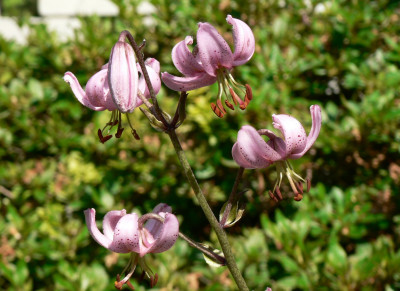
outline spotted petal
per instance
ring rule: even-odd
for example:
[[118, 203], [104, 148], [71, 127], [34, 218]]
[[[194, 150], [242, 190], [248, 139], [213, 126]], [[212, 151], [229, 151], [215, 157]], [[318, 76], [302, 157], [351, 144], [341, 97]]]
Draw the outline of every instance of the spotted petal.
[[244, 22], [238, 19], [234, 18], [229, 14], [226, 19], [228, 23], [232, 25], [233, 27], [234, 50], [233, 59], [233, 66], [238, 66], [243, 64], [250, 60], [254, 53], [255, 49], [255, 39], [252, 31], [248, 25]]
[[310, 148], [313, 145], [317, 138], [320, 132], [322, 120], [321, 117], [321, 110], [320, 106], [316, 105], [312, 105], [310, 108], [310, 111], [312, 119], [312, 126], [309, 135], [308, 134], [306, 145], [302, 151], [296, 154], [296, 153], [291, 155], [290, 158], [292, 159], [296, 159], [302, 157]]
[[139, 247], [139, 242], [140, 238], [138, 228], [138, 218], [137, 214], [133, 213], [132, 214], [128, 214], [122, 217], [118, 222], [115, 228], [114, 235], [112, 243], [109, 247], [109, 250], [119, 253], [128, 253], [133, 251], [136, 252]]
[[289, 115], [284, 114], [276, 115], [275, 114], [272, 116], [273, 120], [273, 126], [281, 131], [285, 141], [286, 147], [286, 154], [289, 158], [291, 155], [301, 153], [304, 149], [306, 145], [307, 140], [307, 136], [305, 131], [302, 125], [298, 120], [293, 117]]
[[216, 76], [216, 70], [220, 67], [231, 69], [233, 65], [233, 55], [231, 50], [228, 44], [224, 39], [217, 31], [213, 26], [208, 23], [199, 23], [198, 26], [199, 28], [197, 34], [197, 44], [199, 49], [198, 56], [205, 71], [211, 76]]
[[267, 167], [274, 162], [278, 160], [282, 159], [282, 156], [269, 145], [260, 135], [253, 127], [247, 125], [242, 127], [238, 134], [238, 138], [232, 150], [232, 154], [235, 161], [241, 166], [245, 168], [263, 168]]
[[126, 210], [124, 209], [120, 211], [117, 210], [109, 211], [105, 216], [103, 220], [103, 232], [105, 236], [111, 240], [113, 239], [114, 233], [115, 228], [118, 222], [122, 217], [126, 215]]

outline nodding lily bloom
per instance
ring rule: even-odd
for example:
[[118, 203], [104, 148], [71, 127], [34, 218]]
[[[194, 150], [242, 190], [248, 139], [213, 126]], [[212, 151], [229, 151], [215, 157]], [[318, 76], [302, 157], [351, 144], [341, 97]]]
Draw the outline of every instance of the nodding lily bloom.
[[146, 263], [144, 256], [149, 253], [159, 253], [169, 250], [175, 243], [179, 234], [179, 224], [175, 215], [171, 213], [171, 207], [164, 203], [160, 203], [154, 208], [152, 212], [139, 217], [136, 213], [127, 214], [125, 210], [108, 212], [103, 219], [103, 233], [98, 229], [95, 219], [95, 209], [91, 208], [84, 211], [87, 226], [93, 239], [102, 246], [116, 253], [131, 253], [131, 257], [129, 262], [123, 273], [126, 271], [126, 277], [121, 280], [118, 274], [115, 285], [120, 290], [125, 283], [131, 287], [129, 280], [135, 270], [136, 266], [139, 264], [146, 275], [150, 278], [152, 287], [157, 283], [157, 277]]
[[[233, 158], [241, 167], [250, 169], [259, 168], [265, 168], [275, 163], [277, 168], [278, 178], [272, 192], [270, 190], [270, 195], [275, 201], [279, 201], [274, 194], [276, 192], [280, 200], [283, 198], [279, 189], [284, 175], [288, 178], [291, 187], [295, 194], [294, 199], [298, 201], [302, 200], [303, 188], [303, 183], [307, 183], [307, 193], [311, 185], [309, 179], [305, 180], [294, 171], [288, 160], [291, 159], [297, 159], [303, 156], [315, 142], [319, 134], [321, 127], [321, 108], [317, 105], [312, 105], [310, 109], [312, 120], [312, 126], [308, 137], [301, 123], [293, 117], [285, 114], [273, 115], [273, 126], [281, 132], [283, 138], [279, 137], [269, 130], [265, 129], [257, 130], [248, 125], [243, 126], [239, 131], [237, 141], [234, 145], [232, 151]], [[262, 134], [270, 138], [267, 142], [263, 139]]]
[[[232, 102], [244, 110], [252, 99], [252, 93], [251, 88], [248, 84], [244, 85], [237, 83], [231, 74], [231, 70], [235, 67], [243, 64], [250, 60], [255, 50], [255, 40], [252, 31], [248, 25], [240, 20], [228, 15], [226, 21], [233, 26], [234, 52], [232, 52], [228, 44], [213, 26], [208, 23], [199, 23], [197, 34], [197, 45], [191, 52], [187, 46], [193, 44], [193, 38], [188, 36], [174, 47], [172, 51], [172, 59], [175, 66], [185, 77], [180, 77], [174, 76], [166, 72], [162, 73], [162, 79], [166, 86], [175, 91], [189, 91], [218, 82], [218, 95], [216, 103], [211, 103], [212, 109], [218, 117], [223, 117], [226, 111], [221, 101], [222, 94], [226, 95], [225, 104], [229, 109], [234, 110], [233, 104], [228, 100], [230, 95]], [[243, 101], [238, 95], [245, 95]]]
[[[123, 113], [129, 113], [142, 104], [142, 100], [138, 96], [138, 89], [146, 98], [150, 97], [149, 91], [145, 83], [143, 75], [136, 62], [135, 55], [132, 48], [129, 44], [124, 42], [124, 38], [121, 33], [119, 40], [114, 46], [111, 52], [109, 63], [105, 64], [102, 69], [90, 78], [84, 91], [74, 74], [70, 72], [66, 72], [64, 76], [64, 80], [69, 83], [74, 94], [80, 103], [89, 108], [96, 111], [102, 111], [107, 110], [112, 111], [111, 119], [102, 130], [98, 130], [99, 139], [103, 143], [111, 138], [110, 131], [116, 124], [118, 127], [115, 137], [119, 138], [123, 131], [121, 118]], [[145, 63], [156, 95], [161, 87], [161, 81], [159, 77], [160, 69], [159, 63], [156, 59], [148, 58]], [[140, 139], [133, 127], [128, 114], [126, 114], [129, 125], [135, 138]], [[103, 135], [106, 131], [106, 136]]]

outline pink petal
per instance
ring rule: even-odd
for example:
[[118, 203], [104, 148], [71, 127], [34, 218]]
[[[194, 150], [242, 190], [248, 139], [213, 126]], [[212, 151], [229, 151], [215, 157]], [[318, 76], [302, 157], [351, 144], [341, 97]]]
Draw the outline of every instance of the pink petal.
[[115, 228], [118, 222], [122, 217], [126, 215], [126, 210], [124, 209], [120, 211], [115, 210], [108, 212], [105, 216], [103, 220], [103, 232], [105, 236], [111, 240], [113, 239], [114, 233]]
[[[150, 219], [146, 222], [145, 227], [154, 237], [159, 232], [162, 225], [163, 224], [154, 219]], [[160, 203], [154, 208], [152, 212], [157, 214], [164, 218], [166, 213], [170, 213], [172, 212], [172, 208], [166, 204], [164, 203]]]
[[172, 51], [172, 59], [175, 66], [180, 72], [186, 76], [192, 76], [204, 71], [203, 67], [198, 62], [192, 53], [189, 49], [187, 45], [193, 43], [193, 39], [191, 36], [187, 36], [184, 41], [182, 41], [175, 45]]
[[138, 87], [138, 74], [135, 56], [132, 47], [128, 44], [119, 40], [114, 46], [111, 52], [108, 70], [108, 78], [113, 100], [119, 110], [123, 113], [132, 112], [136, 106], [137, 93]]
[[112, 243], [109, 248], [113, 252], [121, 253], [138, 252], [139, 250], [139, 243], [140, 237], [138, 227], [138, 218], [137, 214], [133, 213], [134, 214], [128, 214], [122, 217], [118, 222], [116, 226], [114, 231], [114, 235]]
[[[158, 94], [161, 88], [161, 81], [158, 73], [151, 67], [146, 65], [146, 68], [149, 75], [150, 80], [156, 95]], [[138, 88], [142, 93], [145, 97], [150, 98], [150, 93], [147, 86], [141, 69], [139, 65], [138, 66], [138, 70], [141, 74], [140, 75], [138, 84]], [[143, 101], [139, 98], [138, 97], [136, 102], [136, 107], [137, 107], [143, 104]]]
[[233, 157], [238, 164], [247, 168], [264, 168], [268, 166], [272, 163], [283, 158], [261, 137], [261, 136], [253, 127], [249, 126], [243, 126], [239, 132], [237, 142], [233, 149]]
[[250, 60], [254, 53], [255, 49], [255, 40], [252, 31], [248, 25], [244, 22], [238, 19], [234, 18], [229, 14], [226, 19], [229, 24], [233, 25], [234, 50], [233, 59], [233, 66], [238, 66], [243, 64]]
[[216, 70], [220, 67], [231, 69], [233, 65], [233, 55], [231, 50], [229, 46], [222, 36], [221, 36], [213, 26], [208, 23], [198, 23], [199, 28], [197, 34], [197, 45], [199, 49], [198, 56], [205, 71], [211, 76], [216, 76]]
[[110, 245], [111, 245], [112, 241], [99, 231], [99, 230], [96, 224], [95, 217], [95, 213], [96, 215], [95, 209], [91, 208], [84, 211], [86, 223], [90, 233], [94, 240], [102, 246], [108, 249], [109, 249]]
[[312, 105], [310, 108], [310, 111], [312, 119], [312, 126], [309, 134], [307, 138], [307, 142], [305, 147], [302, 152], [295, 154], [293, 154], [289, 157], [292, 159], [296, 159], [302, 157], [310, 148], [313, 145], [317, 138], [320, 132], [322, 120], [321, 117], [321, 110], [320, 106], [316, 105]]
[[175, 243], [179, 235], [179, 223], [175, 215], [170, 213], [166, 213], [164, 222], [159, 230], [153, 236], [155, 240], [154, 244], [152, 246], [148, 251], [148, 253], [160, 253], [165, 251], [171, 248]]
[[87, 97], [93, 105], [98, 106], [103, 106], [107, 109], [111, 111], [116, 109], [116, 105], [115, 105], [110, 93], [108, 84], [107, 75], [107, 70], [103, 69], [91, 77], [88, 82], [85, 89]]
[[261, 135], [266, 135], [269, 139], [270, 140], [266, 143], [269, 145], [282, 157], [285, 157], [286, 155], [286, 146], [285, 141], [281, 138], [275, 135], [276, 134], [271, 131], [266, 129], [261, 129], [257, 132]]
[[158, 60], [154, 58], [147, 58], [145, 62], [145, 65], [150, 67], [157, 73], [155, 74], [160, 74], [160, 64]]
[[81, 104], [95, 111], [102, 111], [106, 109], [104, 106], [96, 106], [91, 103], [88, 97], [85, 92], [80, 85], [74, 74], [70, 72], [66, 72], [63, 78], [65, 82], [66, 82], [71, 85], [70, 86], [75, 96]]
[[273, 126], [281, 131], [281, 132], [284, 137], [285, 142], [286, 146], [286, 153], [288, 157], [294, 154], [297, 154], [303, 151], [306, 145], [307, 140], [307, 136], [305, 131], [303, 127], [299, 121], [293, 117], [289, 115], [284, 114], [276, 115], [275, 114], [272, 116], [273, 120]]
[[175, 91], [188, 91], [192, 90], [211, 85], [217, 81], [217, 78], [211, 76], [204, 72], [194, 76], [188, 77], [177, 77], [170, 74], [166, 72], [163, 72], [161, 78], [165, 85], [171, 89]]

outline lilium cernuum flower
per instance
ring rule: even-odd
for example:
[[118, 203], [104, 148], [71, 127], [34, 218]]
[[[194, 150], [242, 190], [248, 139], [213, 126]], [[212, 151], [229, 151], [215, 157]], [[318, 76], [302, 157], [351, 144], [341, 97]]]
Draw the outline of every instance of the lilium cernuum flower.
[[[250, 60], [255, 50], [255, 40], [252, 31], [248, 25], [240, 20], [228, 15], [226, 21], [233, 26], [234, 52], [232, 52], [228, 44], [213, 26], [208, 23], [199, 23], [197, 34], [197, 45], [191, 52], [187, 46], [193, 44], [193, 38], [188, 36], [182, 41], [175, 45], [172, 51], [172, 59], [175, 66], [185, 77], [180, 77], [174, 76], [166, 72], [162, 73], [162, 79], [166, 86], [175, 91], [189, 91], [218, 82], [218, 95], [216, 103], [211, 103], [212, 109], [218, 117], [223, 117], [226, 111], [221, 101], [222, 94], [226, 95], [225, 104], [230, 109], [234, 110], [234, 106], [229, 101], [229, 94], [234, 104], [239, 105], [240, 109], [244, 110], [252, 99], [252, 93], [251, 88], [248, 84], [244, 85], [237, 83], [231, 74], [231, 70], [235, 67], [243, 64]], [[244, 95], [244, 101], [239, 96], [239, 95]]]
[[[102, 144], [113, 136], [108, 134], [115, 125], [119, 125], [115, 137], [119, 138], [123, 131], [121, 117], [122, 113], [129, 113], [142, 104], [142, 100], [138, 96], [138, 89], [147, 98], [151, 98], [142, 73], [139, 78], [141, 71], [138, 67], [133, 49], [129, 44], [124, 42], [124, 36], [121, 34], [119, 39], [112, 49], [109, 62], [102, 67], [101, 70], [91, 77], [87, 83], [85, 90], [83, 90], [74, 74], [70, 72], [66, 72], [64, 76], [64, 80], [69, 83], [75, 96], [81, 104], [95, 111], [102, 111], [107, 110], [112, 111], [111, 119], [102, 130], [98, 129], [98, 135]], [[145, 61], [148, 73], [156, 95], [161, 87], [161, 81], [159, 77], [160, 69], [159, 61], [150, 58]], [[126, 114], [129, 125], [135, 138], [139, 138], [129, 118], [129, 114]], [[103, 135], [108, 127], [106, 136]]]
[[[294, 199], [298, 201], [302, 200], [303, 188], [303, 183], [307, 183], [307, 193], [311, 185], [309, 180], [304, 179], [296, 173], [294, 171], [288, 160], [291, 159], [297, 159], [303, 156], [315, 142], [319, 134], [321, 127], [321, 108], [317, 105], [312, 105], [310, 109], [312, 120], [312, 126], [308, 137], [301, 123], [293, 117], [285, 114], [273, 115], [273, 126], [281, 132], [283, 138], [279, 137], [269, 130], [265, 129], [257, 130], [248, 125], [243, 126], [239, 131], [237, 141], [234, 145], [232, 151], [233, 158], [241, 167], [250, 169], [259, 168], [265, 168], [275, 163], [277, 167], [278, 178], [273, 191], [269, 191], [272, 199], [279, 201], [274, 195], [275, 191], [280, 199], [283, 199], [279, 187], [285, 175], [288, 179], [291, 187], [295, 194]], [[267, 142], [261, 136], [266, 135], [269, 139]]]
[[118, 274], [115, 286], [120, 290], [125, 283], [131, 286], [129, 280], [135, 270], [136, 266], [139, 264], [146, 275], [150, 278], [152, 287], [156, 284], [158, 276], [154, 274], [145, 261], [144, 256], [149, 253], [159, 253], [169, 250], [175, 243], [179, 234], [179, 224], [175, 215], [171, 213], [171, 207], [164, 203], [160, 203], [154, 208], [152, 212], [139, 217], [136, 213], [127, 214], [125, 209], [118, 211], [116, 210], [108, 212], [105, 216], [103, 222], [103, 233], [101, 233], [96, 224], [95, 217], [95, 209], [91, 208], [84, 211], [87, 226], [93, 239], [102, 246], [116, 253], [131, 253], [130, 261], [122, 273], [126, 273], [126, 277], [120, 281]]

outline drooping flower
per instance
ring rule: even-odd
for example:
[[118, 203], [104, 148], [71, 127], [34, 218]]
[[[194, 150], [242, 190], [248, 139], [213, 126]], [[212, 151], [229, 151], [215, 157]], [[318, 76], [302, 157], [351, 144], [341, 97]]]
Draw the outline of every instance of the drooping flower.
[[[273, 115], [273, 126], [281, 132], [283, 138], [279, 137], [269, 130], [265, 129], [257, 130], [248, 125], [243, 126], [239, 131], [237, 141], [234, 145], [232, 151], [233, 158], [241, 167], [250, 169], [259, 168], [265, 168], [275, 163], [277, 168], [278, 177], [273, 191], [270, 191], [270, 195], [275, 201], [279, 200], [274, 196], [275, 191], [281, 200], [283, 198], [279, 189], [284, 175], [288, 178], [291, 187], [295, 194], [294, 199], [298, 201], [302, 199], [303, 189], [303, 183], [307, 183], [307, 191], [309, 191], [310, 181], [304, 179], [296, 173], [294, 171], [288, 160], [291, 159], [297, 159], [303, 156], [315, 142], [319, 134], [321, 127], [321, 108], [317, 105], [312, 105], [310, 109], [312, 120], [312, 126], [309, 135], [307, 136], [302, 124], [292, 116], [284, 114], [277, 115]], [[261, 136], [266, 135], [269, 139], [267, 142]]]
[[[101, 142], [104, 143], [113, 136], [108, 134], [114, 126], [119, 125], [115, 137], [119, 138], [123, 131], [121, 118], [123, 113], [129, 113], [142, 104], [142, 100], [138, 96], [138, 89], [148, 99], [150, 95], [142, 74], [138, 76], [142, 69], [138, 69], [138, 65], [132, 48], [129, 44], [124, 42], [124, 36], [122, 33], [119, 39], [112, 49], [109, 63], [105, 64], [102, 69], [90, 78], [84, 91], [74, 74], [70, 72], [66, 72], [64, 76], [64, 80], [69, 83], [74, 94], [80, 103], [89, 108], [96, 111], [102, 111], [107, 110], [112, 111], [111, 119], [102, 130], [98, 129], [98, 134]], [[149, 58], [145, 63], [156, 95], [159, 91], [161, 86], [161, 81], [159, 77], [160, 69], [159, 61]], [[129, 125], [135, 138], [139, 138], [132, 125], [128, 114], [126, 114]], [[106, 131], [106, 136], [103, 135]]]
[[[248, 84], [244, 85], [237, 83], [232, 76], [231, 71], [234, 67], [241, 65], [249, 61], [255, 50], [255, 40], [252, 31], [248, 25], [240, 20], [228, 15], [226, 21], [233, 26], [234, 50], [233, 54], [228, 44], [213, 26], [208, 23], [199, 23], [197, 34], [197, 45], [191, 52], [187, 46], [193, 44], [193, 38], [188, 36], [174, 47], [172, 51], [172, 59], [175, 66], [185, 77], [180, 77], [174, 76], [166, 72], [162, 73], [162, 79], [166, 86], [175, 91], [189, 91], [218, 82], [218, 95], [216, 103], [211, 103], [211, 107], [218, 117], [223, 117], [226, 112], [221, 100], [223, 94], [226, 96], [225, 105], [232, 110], [235, 108], [229, 100], [229, 94], [234, 104], [238, 104], [241, 109], [245, 109], [252, 98], [252, 93], [251, 88]], [[238, 95], [245, 95], [243, 101]]]
[[160, 203], [154, 208], [152, 212], [139, 217], [136, 213], [127, 214], [125, 209], [118, 211], [111, 211], [106, 214], [103, 221], [103, 233], [98, 229], [95, 219], [95, 209], [91, 208], [84, 211], [87, 226], [93, 239], [102, 246], [116, 253], [131, 253], [131, 257], [129, 262], [123, 273], [126, 271], [126, 277], [120, 281], [118, 276], [115, 285], [120, 290], [125, 283], [131, 286], [129, 280], [135, 269], [138, 264], [151, 281], [153, 287], [157, 282], [157, 274], [154, 274], [147, 264], [144, 257], [147, 253], [159, 253], [169, 250], [175, 243], [179, 234], [179, 224], [175, 215], [171, 213], [171, 207], [164, 203]]

